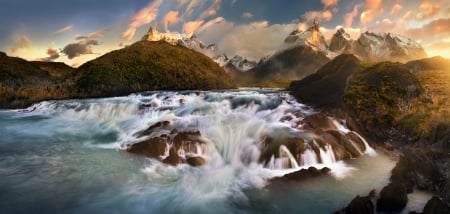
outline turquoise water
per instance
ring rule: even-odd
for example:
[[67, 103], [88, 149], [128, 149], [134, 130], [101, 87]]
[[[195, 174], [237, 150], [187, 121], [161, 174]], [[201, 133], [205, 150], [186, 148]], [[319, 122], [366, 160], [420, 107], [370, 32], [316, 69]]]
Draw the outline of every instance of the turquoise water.
[[[297, 102], [285, 92], [272, 90], [238, 90], [217, 92], [151, 92], [124, 97], [101, 99], [54, 101], [43, 102], [24, 110], [0, 110], [0, 213], [329, 213], [343, 207], [358, 194], [366, 195], [371, 189], [384, 186], [395, 163], [382, 154], [329, 164], [333, 175], [298, 183], [288, 183], [276, 186], [268, 184], [268, 179], [293, 171], [285, 169], [268, 169], [255, 162], [241, 161], [251, 159], [256, 153], [255, 146], [262, 134], [296, 133], [290, 127], [290, 122], [279, 122], [281, 117], [296, 110], [310, 115], [314, 110]], [[206, 165], [198, 168], [182, 165], [176, 167], [168, 166], [157, 161], [127, 153], [124, 149], [126, 145], [137, 141], [133, 134], [156, 122], [170, 120], [179, 130], [196, 128], [211, 141], [209, 152], [204, 154], [208, 161]]]

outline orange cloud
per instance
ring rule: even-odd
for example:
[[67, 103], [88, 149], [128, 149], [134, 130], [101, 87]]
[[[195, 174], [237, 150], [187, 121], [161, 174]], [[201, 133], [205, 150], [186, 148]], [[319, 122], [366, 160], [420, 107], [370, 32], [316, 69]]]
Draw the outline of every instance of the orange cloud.
[[322, 4], [326, 7], [329, 7], [333, 5], [337, 5], [338, 1], [339, 0], [321, 0]]
[[380, 8], [381, 4], [382, 4], [382, 0], [367, 0], [366, 3], [366, 7], [371, 10], [377, 9]]
[[24, 36], [21, 36], [15, 40], [11, 48], [10, 49], [11, 53], [14, 53], [20, 49], [24, 49], [32, 47], [31, 46], [31, 41], [27, 36], [23, 35]]
[[122, 33], [122, 38], [124, 39], [131, 40], [134, 36], [137, 28], [145, 24], [147, 24], [155, 20], [158, 14], [159, 10], [159, 6], [161, 5], [162, 1], [163, 0], [155, 0], [148, 5], [137, 12], [133, 17], [127, 29], [127, 30]]
[[179, 21], [179, 16], [178, 18], [179, 12], [177, 11], [169, 11], [164, 17], [164, 21], [163, 19], [164, 24], [164, 28], [166, 32], [169, 31], [168, 28], [169, 25], [178, 23]]
[[446, 37], [450, 36], [450, 18], [448, 19], [441, 19], [435, 20], [421, 27], [407, 30], [407, 34], [413, 38], [418, 39], [431, 39], [440, 35], [446, 36]]
[[183, 32], [187, 35], [192, 35], [204, 22], [204, 20], [198, 20], [196, 21], [190, 21], [184, 24], [183, 27]]
[[422, 11], [423, 12], [418, 13], [416, 17], [419, 20], [421, 20], [433, 17], [435, 15], [440, 11], [440, 6], [436, 4], [434, 5], [429, 2], [430, 1], [425, 0], [419, 7]]
[[308, 22], [310, 22], [316, 18], [323, 21], [329, 21], [333, 18], [333, 14], [330, 10], [326, 10], [324, 11], [309, 11], [304, 14], [303, 15], [302, 17]]
[[345, 14], [344, 17], [344, 21], [343, 26], [346, 28], [348, 28], [352, 26], [354, 18], [358, 15], [358, 12], [360, 5], [356, 5], [352, 8], [354, 9], [350, 12]]
[[403, 6], [398, 3], [397, 3], [392, 7], [391, 11], [391, 15], [397, 15], [403, 8]]
[[382, 0], [366, 0], [366, 7], [367, 9], [365, 11], [361, 13], [360, 18], [360, 23], [364, 25], [374, 20], [383, 12], [383, 8], [379, 7], [382, 5]]
[[205, 23], [200, 26], [200, 27], [195, 31], [199, 33], [204, 31], [213, 25], [216, 24], [223, 22], [225, 19], [222, 17], [218, 17]]
[[221, 1], [222, 0], [215, 0], [212, 6], [206, 10], [200, 15], [199, 19], [204, 19], [208, 17], [216, 15], [217, 12], [220, 7]]
[[68, 25], [64, 27], [55, 31], [55, 32], [52, 33], [54, 34], [58, 34], [66, 32], [72, 31], [74, 27], [74, 25]]

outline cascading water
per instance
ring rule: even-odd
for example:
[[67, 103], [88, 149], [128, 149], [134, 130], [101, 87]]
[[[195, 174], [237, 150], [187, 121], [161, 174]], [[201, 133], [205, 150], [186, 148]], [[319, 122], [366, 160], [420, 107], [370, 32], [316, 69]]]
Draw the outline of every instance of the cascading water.
[[[343, 150], [344, 146], [371, 155], [376, 153], [363, 138], [332, 118], [328, 118], [333, 127], [317, 132], [303, 120], [315, 113], [313, 109], [297, 102], [287, 92], [274, 90], [255, 90], [248, 89], [212, 92], [150, 92], [115, 98], [42, 102], [24, 110], [0, 111], [0, 151], [1, 155], [0, 168], [0, 188], [10, 193], [17, 192], [14, 200], [1, 195], [0, 201], [9, 201], [10, 205], [0, 202], [0, 207], [19, 212], [27, 212], [26, 208], [18, 205], [36, 200], [49, 207], [39, 211], [91, 212], [95, 211], [144, 212], [151, 210], [157, 213], [212, 213], [249, 213], [260, 212], [254, 204], [260, 204], [251, 192], [265, 186], [271, 178], [284, 175], [310, 166], [320, 168], [329, 167], [338, 179], [333, 182], [344, 182], [365, 168], [357, 168], [342, 161], [342, 157], [355, 158], [354, 153]], [[165, 139], [178, 133], [198, 133], [199, 145], [186, 143], [177, 147], [176, 153], [183, 159], [193, 156], [204, 158], [206, 163], [200, 167], [191, 167], [185, 162], [173, 167], [160, 161], [170, 156], [170, 150], [176, 146], [168, 141], [157, 158], [146, 158], [126, 152], [130, 146], [149, 139]], [[362, 162], [368, 158], [376, 158], [387, 166], [378, 170], [371, 168], [371, 173], [379, 173], [369, 182], [383, 184], [388, 180], [384, 172], [394, 165], [384, 157], [361, 157]], [[338, 204], [322, 208], [332, 212], [353, 196], [354, 186], [346, 200], [340, 198]], [[320, 133], [341, 134], [332, 142], [320, 137]], [[168, 124], [150, 132], [144, 132], [158, 122]], [[362, 184], [359, 188], [362, 194], [371, 187]], [[32, 191], [41, 196], [28, 195], [22, 193]], [[356, 138], [349, 138], [348, 133], [355, 133]], [[54, 204], [69, 204], [65, 207], [58, 207]], [[30, 205], [30, 210], [38, 208]], [[278, 212], [284, 212], [282, 207]]]

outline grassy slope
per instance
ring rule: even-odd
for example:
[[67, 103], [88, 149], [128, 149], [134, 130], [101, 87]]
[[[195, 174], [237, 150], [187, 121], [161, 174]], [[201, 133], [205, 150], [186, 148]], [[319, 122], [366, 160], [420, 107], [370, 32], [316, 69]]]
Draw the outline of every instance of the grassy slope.
[[85, 64], [78, 69], [75, 76], [77, 92], [80, 96], [108, 96], [123, 95], [138, 91], [171, 89], [169, 90], [188, 89], [221, 89], [234, 87], [230, 77], [215, 63], [206, 56], [202, 54], [186, 48], [182, 47], [173, 46], [164, 42], [155, 42], [141, 41], [123, 49], [111, 52]]

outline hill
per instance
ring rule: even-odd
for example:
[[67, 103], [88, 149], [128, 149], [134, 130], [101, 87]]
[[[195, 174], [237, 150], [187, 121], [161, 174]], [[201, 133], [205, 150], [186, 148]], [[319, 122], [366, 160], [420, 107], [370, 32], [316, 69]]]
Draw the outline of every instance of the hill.
[[208, 57], [202, 54], [187, 48], [178, 46], [171, 45], [162, 41], [158, 42], [140, 41], [132, 45], [119, 50], [113, 51], [84, 64], [76, 70], [74, 77], [75, 87], [79, 96], [86, 97], [120, 96], [135, 92], [153, 90], [182, 90], [191, 89], [204, 90], [233, 88], [234, 84], [222, 68], [221, 68]]
[[351, 75], [361, 70], [360, 62], [354, 55], [348, 54], [344, 54], [337, 57], [328, 63], [326, 64], [315, 73], [301, 80], [292, 82], [288, 89], [298, 99], [305, 103], [311, 104], [317, 107], [337, 107], [341, 105], [343, 95], [347, 86], [347, 83]]

